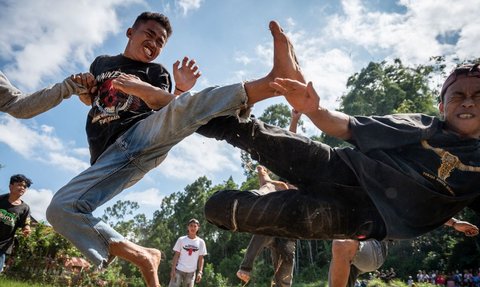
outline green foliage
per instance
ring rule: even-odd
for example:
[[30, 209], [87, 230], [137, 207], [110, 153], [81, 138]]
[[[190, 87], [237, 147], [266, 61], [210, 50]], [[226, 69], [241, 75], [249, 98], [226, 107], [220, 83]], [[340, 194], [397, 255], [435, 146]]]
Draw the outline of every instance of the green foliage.
[[[259, 118], [262, 121], [268, 124], [276, 126], [283, 128], [288, 128], [290, 124], [291, 120], [291, 108], [285, 104], [275, 104], [267, 107]], [[304, 131], [303, 121], [301, 119], [297, 125]]]
[[[285, 104], [275, 104], [267, 107], [259, 118], [263, 122], [272, 125], [280, 127], [286, 129], [289, 127], [291, 120], [291, 108]], [[255, 169], [258, 164], [253, 161], [248, 153], [241, 151], [241, 165], [244, 170], [244, 174], [247, 178], [256, 177], [256, 171]], [[300, 119], [297, 126], [304, 132], [305, 132], [304, 122]]]
[[369, 63], [367, 67], [350, 77], [347, 82], [348, 94], [341, 96], [341, 106], [339, 110], [351, 115], [384, 115], [399, 112], [420, 112], [430, 114], [436, 114], [435, 101], [436, 90], [432, 89], [429, 85], [429, 80], [434, 71], [434, 67], [430, 65], [419, 65], [415, 67], [410, 67], [404, 66], [400, 60], [397, 59], [391, 64], [384, 61], [380, 63]]

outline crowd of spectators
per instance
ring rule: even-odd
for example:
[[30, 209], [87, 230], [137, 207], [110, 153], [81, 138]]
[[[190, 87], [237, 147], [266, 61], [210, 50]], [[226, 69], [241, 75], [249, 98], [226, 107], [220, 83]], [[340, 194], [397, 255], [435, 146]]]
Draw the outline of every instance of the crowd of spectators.
[[435, 285], [439, 285], [449, 287], [480, 287], [480, 268], [475, 269], [464, 269], [462, 273], [458, 270], [450, 272], [443, 272], [435, 271], [427, 272], [424, 270], [419, 270], [416, 276], [416, 282], [423, 283], [430, 283]]
[[[480, 287], [480, 268], [475, 269], [464, 269], [462, 273], [458, 270], [447, 272], [439, 271], [437, 270], [428, 272], [425, 270], [419, 270], [416, 276], [408, 276], [407, 283], [409, 287], [414, 287], [420, 283], [428, 283], [435, 285], [449, 287]], [[393, 268], [387, 270], [381, 269], [369, 274], [368, 280], [357, 280], [355, 287], [365, 287], [368, 285], [368, 281], [374, 279], [380, 279], [388, 284], [391, 280], [398, 279], [396, 274]]]

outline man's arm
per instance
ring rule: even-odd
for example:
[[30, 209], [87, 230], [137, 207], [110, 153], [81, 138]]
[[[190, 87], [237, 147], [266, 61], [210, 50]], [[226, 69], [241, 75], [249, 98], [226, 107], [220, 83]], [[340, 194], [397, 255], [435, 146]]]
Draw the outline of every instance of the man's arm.
[[199, 255], [198, 262], [197, 272], [196, 283], [199, 283], [201, 280], [203, 276], [203, 269], [204, 261], [204, 257], [203, 255]]
[[291, 112], [291, 120], [289, 128], [289, 131], [295, 133], [297, 132], [297, 128], [300, 118], [302, 114], [303, 113], [301, 113], [294, 109], [292, 109]]
[[180, 252], [175, 251], [174, 258], [173, 256], [171, 270], [170, 276], [172, 280], [173, 279], [175, 278], [176, 268], [180, 254]]
[[160, 88], [143, 81], [135, 75], [127, 74], [122, 74], [116, 78], [112, 80], [113, 87], [127, 94], [135, 95], [141, 99], [152, 109], [159, 109], [165, 106], [172, 100], [176, 97], [175, 96]]
[[38, 91], [31, 94], [26, 94], [21, 91], [12, 85], [6, 76], [0, 71], [0, 111], [5, 112], [16, 118], [20, 118], [24, 119], [31, 118], [48, 110], [58, 105], [64, 99], [68, 98], [73, 94], [79, 94], [77, 95], [88, 93], [87, 89], [76, 83], [72, 77], [68, 77], [63, 81], [52, 86]]
[[478, 227], [466, 221], [462, 221], [454, 218], [452, 218], [447, 221], [444, 225], [449, 226], [453, 228], [457, 231], [462, 232], [467, 236], [476, 236], [480, 233]]
[[123, 74], [113, 80], [112, 83], [115, 88], [120, 90], [125, 93], [134, 95], [140, 98], [152, 109], [158, 109], [165, 106], [178, 95], [191, 89], [195, 85], [196, 81], [201, 75], [199, 72], [194, 60], [189, 60], [186, 56], [182, 62], [182, 67], [179, 68], [179, 62], [177, 61], [174, 65], [174, 76], [176, 83], [174, 94], [172, 94], [160, 88], [143, 81], [136, 76], [128, 74]]
[[346, 114], [336, 111], [331, 111], [325, 108], [320, 105], [320, 98], [314, 89], [311, 81], [307, 85], [298, 81], [287, 79], [276, 78], [275, 81], [270, 83], [270, 86], [276, 90], [280, 94], [284, 95], [286, 99], [295, 110], [308, 116], [313, 123], [322, 131], [327, 134], [344, 140], [347, 140], [351, 138], [351, 134], [349, 126], [350, 117]]

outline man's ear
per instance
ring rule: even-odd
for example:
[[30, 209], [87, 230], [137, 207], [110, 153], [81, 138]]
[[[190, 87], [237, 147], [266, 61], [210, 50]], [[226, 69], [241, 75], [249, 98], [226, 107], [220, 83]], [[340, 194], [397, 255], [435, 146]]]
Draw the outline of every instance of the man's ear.
[[444, 112], [444, 106], [443, 101], [438, 104], [438, 108], [441, 115], [442, 114], [443, 116]]
[[128, 28], [126, 32], [127, 39], [128, 38], [130, 38], [133, 32], [133, 29], [132, 28]]

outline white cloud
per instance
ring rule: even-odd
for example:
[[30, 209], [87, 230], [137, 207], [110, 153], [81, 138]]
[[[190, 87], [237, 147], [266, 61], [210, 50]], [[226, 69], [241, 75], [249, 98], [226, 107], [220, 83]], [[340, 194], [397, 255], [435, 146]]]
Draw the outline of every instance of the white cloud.
[[19, 84], [20, 88], [29, 89], [37, 88], [42, 81], [48, 77], [54, 78], [65, 77], [63, 69], [71, 69], [76, 65], [86, 67], [89, 63], [93, 48], [101, 44], [109, 34], [120, 32], [120, 23], [114, 10], [120, 6], [127, 6], [133, 3], [141, 2], [141, 0], [113, 0], [103, 1], [87, 0], [81, 1], [25, 0], [23, 1], [10, 1], [0, 9], [0, 25], [3, 29], [0, 35], [0, 57], [8, 62], [3, 68], [11, 80]]
[[[34, 125], [34, 122], [24, 122], [7, 115], [0, 115], [0, 142], [3, 142], [13, 150], [21, 155], [22, 157], [44, 162], [57, 168], [77, 173], [83, 170], [89, 166], [85, 161], [70, 154], [70, 146], [64, 144], [60, 138], [54, 136], [54, 128], [46, 125], [43, 125], [39, 128]], [[78, 155], [78, 148], [73, 153]]]
[[50, 190], [46, 189], [40, 189], [38, 190], [30, 188], [22, 197], [22, 201], [23, 200], [30, 206], [31, 214], [36, 220], [41, 221], [46, 221], [46, 210], [53, 196], [54, 192]]
[[172, 149], [167, 158], [156, 170], [166, 177], [180, 179], [190, 180], [204, 175], [211, 179], [215, 179], [219, 172], [237, 172], [240, 170], [238, 164], [240, 156], [240, 151], [222, 142], [209, 139], [195, 134], [182, 141]]
[[234, 60], [237, 62], [241, 63], [243, 65], [247, 65], [252, 62], [252, 59], [247, 55], [243, 53], [236, 53], [235, 57], [234, 55]]
[[[400, 58], [403, 62], [414, 64], [425, 63], [432, 56], [456, 54], [462, 58], [477, 57], [476, 44], [480, 40], [475, 21], [471, 21], [480, 13], [480, 0], [471, 1], [466, 5], [452, 5], [451, 1], [445, 0], [441, 1], [435, 0], [415, 1], [405, 0], [398, 2], [406, 8], [405, 13], [393, 13], [370, 11], [364, 6], [360, 0], [343, 0], [342, 5], [345, 15], [336, 15], [332, 17], [326, 29], [325, 37], [338, 41], [346, 41], [363, 47], [372, 55], [384, 54], [388, 58]], [[457, 30], [459, 38], [456, 43], [442, 43], [437, 37], [453, 32]]]
[[146, 205], [158, 207], [163, 199], [164, 197], [158, 188], [150, 188], [149, 189], [142, 191], [134, 191], [130, 192], [123, 197], [123, 198], [118, 200], [127, 200], [136, 202], [140, 204], [141, 205]]
[[179, 6], [183, 13], [183, 15], [187, 15], [189, 11], [199, 9], [203, 1], [204, 0], [177, 0], [176, 4]]

